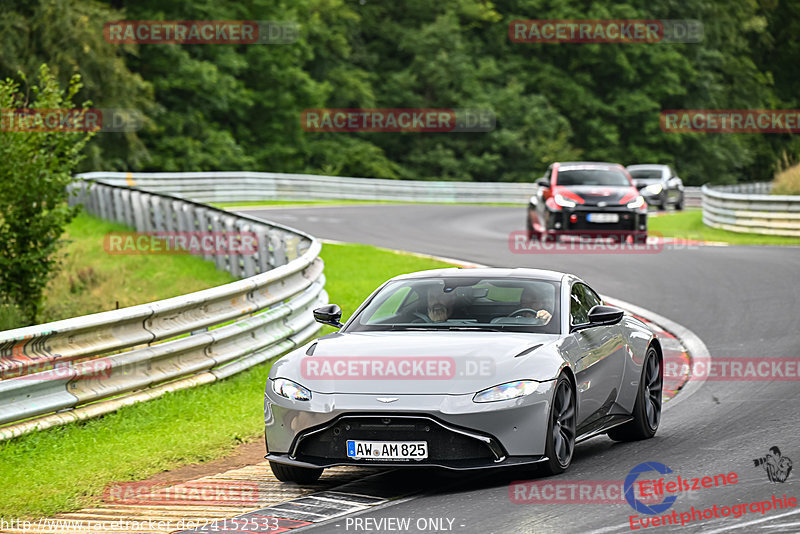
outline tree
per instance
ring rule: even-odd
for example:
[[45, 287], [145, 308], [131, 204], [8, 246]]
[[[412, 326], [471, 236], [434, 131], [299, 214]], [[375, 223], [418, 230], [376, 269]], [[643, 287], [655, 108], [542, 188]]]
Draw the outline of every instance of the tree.
[[[47, 66], [41, 65], [37, 84], [22, 91], [19, 83], [10, 79], [0, 82], [0, 109], [3, 113], [0, 131], [0, 207], [0, 298], [4, 304], [16, 306], [27, 324], [35, 324], [42, 300], [42, 294], [56, 265], [55, 254], [65, 227], [75, 215], [77, 208], [67, 206], [67, 185], [71, 182], [74, 169], [82, 158], [81, 152], [92, 135], [92, 131], [54, 131], [41, 120], [45, 110], [74, 110], [72, 99], [81, 88], [80, 77], [76, 75], [72, 77], [65, 93]], [[23, 110], [38, 110], [25, 125], [19, 122], [20, 113], [13, 112]], [[20, 73], [23, 82], [27, 84], [26, 76]], [[82, 108], [90, 106], [87, 101]]]

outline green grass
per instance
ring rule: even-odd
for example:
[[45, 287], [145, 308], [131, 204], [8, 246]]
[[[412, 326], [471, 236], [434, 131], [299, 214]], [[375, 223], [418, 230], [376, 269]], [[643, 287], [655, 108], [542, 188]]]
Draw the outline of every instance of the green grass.
[[800, 238], [739, 233], [709, 227], [703, 224], [701, 210], [693, 210], [648, 218], [648, 229], [651, 235], [661, 235], [665, 237], [675, 237], [693, 240], [723, 242], [739, 245], [800, 245]]
[[[260, 365], [217, 383], [172, 393], [151, 401], [124, 408], [103, 417], [27, 435], [0, 444], [0, 518], [34, 518], [77, 509], [98, 500], [106, 486], [111, 483], [145, 479], [155, 473], [184, 465], [219, 458], [239, 444], [263, 433], [263, 393], [271, 363]], [[322, 251], [330, 301], [340, 305], [347, 318], [365, 297], [386, 279], [405, 272], [449, 266], [441, 262], [361, 245], [341, 245], [325, 244]]]
[[[205, 261], [200, 257], [188, 255], [114, 255], [107, 253], [103, 247], [103, 236], [110, 232], [130, 232], [130, 227], [109, 222], [81, 213], [69, 224], [63, 237], [66, 242], [59, 253], [60, 267], [46, 288], [44, 305], [39, 317], [39, 323], [47, 322], [120, 308], [167, 298], [224, 284], [235, 280], [229, 273], [217, 270], [212, 262]], [[0, 331], [22, 326], [15, 308], [3, 307], [0, 311]]]

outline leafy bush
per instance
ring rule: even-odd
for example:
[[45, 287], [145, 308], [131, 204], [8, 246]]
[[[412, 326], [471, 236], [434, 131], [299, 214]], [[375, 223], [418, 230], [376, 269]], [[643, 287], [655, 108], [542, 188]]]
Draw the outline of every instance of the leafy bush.
[[[66, 226], [75, 215], [77, 208], [68, 207], [66, 186], [72, 181], [73, 170], [82, 158], [81, 151], [94, 132], [89, 131], [54, 131], [42, 126], [41, 117], [34, 116], [29, 127], [19, 127], [12, 110], [29, 109], [52, 110], [73, 109], [72, 98], [82, 87], [79, 75], [73, 75], [65, 94], [46, 65], [41, 65], [38, 83], [23, 91], [18, 83], [10, 79], [0, 82], [0, 108], [4, 114], [4, 127], [0, 128], [0, 204], [0, 303], [5, 307], [16, 307], [26, 324], [35, 324], [41, 304], [43, 291], [57, 262], [54, 256]], [[24, 74], [20, 73], [23, 82], [27, 82]]]

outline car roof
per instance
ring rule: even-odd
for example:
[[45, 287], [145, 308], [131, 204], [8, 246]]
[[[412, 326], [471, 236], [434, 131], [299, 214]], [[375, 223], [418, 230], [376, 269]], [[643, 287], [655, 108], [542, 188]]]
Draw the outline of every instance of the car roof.
[[557, 162], [560, 168], [563, 167], [581, 166], [592, 167], [624, 167], [618, 163], [609, 162], [587, 161], [573, 161], [571, 162]]
[[393, 278], [390, 280], [399, 280], [447, 277], [476, 277], [499, 278], [509, 278], [532, 279], [555, 282], [559, 282], [566, 276], [573, 276], [562, 272], [548, 270], [525, 268], [471, 268], [467, 269], [459, 268], [443, 268], [416, 272], [400, 275]]
[[668, 165], [662, 164], [637, 164], [635, 165], [630, 165], [626, 167], [629, 170], [633, 169], [638, 170], [645, 170], [649, 169], [656, 170], [662, 170], [668, 167]]

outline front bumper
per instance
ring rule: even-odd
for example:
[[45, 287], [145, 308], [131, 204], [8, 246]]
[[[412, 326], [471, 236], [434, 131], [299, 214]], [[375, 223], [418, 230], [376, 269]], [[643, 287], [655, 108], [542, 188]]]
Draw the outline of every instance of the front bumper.
[[[621, 207], [614, 208], [579, 205], [573, 208], [564, 208], [558, 211], [547, 209], [544, 224], [544, 233], [552, 235], [569, 235], [591, 237], [615, 237], [624, 238], [631, 235], [635, 238], [647, 236], [647, 212]], [[588, 215], [593, 213], [614, 214], [618, 215], [618, 222], [612, 223], [595, 223], [588, 220]]]
[[646, 193], [642, 191], [639, 192], [643, 197], [648, 205], [654, 205], [658, 206], [666, 203], [666, 193], [664, 192], [657, 194]]
[[[499, 441], [493, 437], [467, 429], [458, 428], [425, 415], [391, 415], [347, 414], [339, 417], [328, 423], [299, 433], [293, 443], [290, 452], [286, 454], [268, 453], [267, 459], [296, 466], [322, 468], [340, 465], [382, 466], [387, 467], [406, 466], [410, 467], [433, 466], [456, 470], [474, 469], [539, 462], [545, 459], [542, 455], [509, 458]], [[346, 443], [349, 439], [376, 441], [424, 441], [428, 443], [429, 457], [425, 459], [409, 460], [352, 459], [347, 456]]]
[[543, 456], [520, 456], [508, 457], [499, 462], [464, 461], [457, 464], [451, 462], [429, 461], [422, 463], [371, 461], [373, 462], [353, 461], [335, 461], [331, 460], [319, 461], [303, 461], [291, 458], [288, 454], [269, 453], [264, 457], [268, 460], [292, 466], [308, 468], [325, 468], [339, 466], [361, 466], [390, 468], [407, 467], [437, 467], [452, 470], [472, 470], [529, 465], [547, 461], [549, 457]]
[[[451, 469], [470, 469], [544, 461], [546, 434], [553, 381], [535, 393], [521, 398], [489, 403], [474, 403], [471, 395], [393, 395], [399, 399], [389, 409], [375, 399], [380, 395], [352, 394], [313, 394], [311, 401], [294, 401], [277, 396], [268, 387], [265, 402], [265, 434], [268, 452], [266, 458], [277, 462], [308, 467], [328, 467], [336, 465], [401, 466], [436, 466]], [[358, 460], [347, 457], [345, 444], [348, 439], [379, 441], [427, 441], [429, 451], [427, 459], [406, 461]]]

